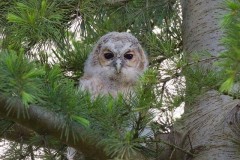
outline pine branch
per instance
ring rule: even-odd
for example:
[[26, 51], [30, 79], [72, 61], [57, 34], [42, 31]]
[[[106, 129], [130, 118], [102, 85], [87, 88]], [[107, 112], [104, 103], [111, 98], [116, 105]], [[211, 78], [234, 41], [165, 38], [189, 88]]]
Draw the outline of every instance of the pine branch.
[[[1, 138], [8, 139], [6, 140], [14, 141], [19, 143], [23, 141], [25, 143], [29, 143], [31, 138], [34, 134], [35, 133], [31, 130], [29, 130], [29, 129], [19, 125], [13, 122], [11, 123], [13, 124], [9, 127], [8, 127], [1, 132], [0, 137]], [[3, 120], [7, 122], [9, 120]]]
[[[58, 128], [64, 124], [66, 120], [61, 116], [57, 115], [57, 114], [50, 111], [45, 108], [38, 106], [31, 105], [27, 108], [20, 103], [14, 105], [9, 103], [9, 99], [2, 96], [0, 96], [0, 115], [5, 118], [11, 120], [32, 130], [36, 132], [41, 135], [50, 135], [58, 139], [69, 146], [73, 147], [87, 156], [102, 160], [107, 159], [107, 155], [103, 150], [104, 147], [96, 144], [98, 141], [92, 137], [88, 135], [83, 135], [85, 136], [78, 138], [80, 139], [75, 139], [73, 135], [69, 134], [68, 138], [62, 135], [61, 130]], [[72, 122], [70, 125], [72, 132], [77, 133], [84, 133], [85, 129], [79, 124]], [[28, 117], [24, 116], [24, 112], [28, 111]], [[12, 108], [9, 113], [9, 107]], [[66, 131], [67, 127], [68, 126], [64, 126]]]

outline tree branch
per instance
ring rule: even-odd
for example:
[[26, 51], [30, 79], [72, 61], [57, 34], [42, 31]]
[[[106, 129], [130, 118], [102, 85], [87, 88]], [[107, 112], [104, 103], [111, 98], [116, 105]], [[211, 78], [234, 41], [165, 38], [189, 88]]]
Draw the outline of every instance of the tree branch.
[[[33, 137], [35, 132], [34, 133], [31, 129], [30, 131], [29, 129], [19, 125], [20, 124], [15, 123], [11, 121], [12, 123], [11, 127], [9, 127], [3, 130], [0, 135], [0, 138], [3, 138], [8, 140], [13, 141], [20, 143], [23, 141], [25, 144], [25, 142], [28, 143], [32, 137]], [[4, 120], [5, 122], [10, 121], [8, 120]]]
[[[10, 99], [0, 96], [0, 115], [5, 118], [13, 121], [36, 132], [41, 135], [50, 135], [58, 139], [62, 142], [82, 152], [85, 156], [96, 158], [94, 159], [104, 160], [108, 158], [106, 154], [103, 150], [104, 147], [96, 144], [98, 141], [93, 137], [86, 134], [82, 136], [85, 130], [80, 124], [73, 122], [68, 125], [70, 126], [64, 126], [63, 128], [59, 127], [66, 123], [66, 119], [62, 116], [61, 116], [42, 107], [32, 105], [27, 108], [20, 103], [8, 103]], [[68, 129], [67, 127], [71, 128], [72, 133], [73, 133], [79, 133], [80, 138], [76, 139], [73, 134], [71, 134], [67, 137], [62, 135], [62, 131]], [[24, 115], [28, 111], [28, 116]]]

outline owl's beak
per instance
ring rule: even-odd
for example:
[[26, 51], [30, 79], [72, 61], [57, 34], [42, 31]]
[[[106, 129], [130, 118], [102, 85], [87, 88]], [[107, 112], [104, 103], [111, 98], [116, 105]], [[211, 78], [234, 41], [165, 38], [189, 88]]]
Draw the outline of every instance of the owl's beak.
[[114, 66], [118, 74], [121, 72], [122, 66], [123, 66], [122, 61], [121, 59], [117, 59], [114, 64]]

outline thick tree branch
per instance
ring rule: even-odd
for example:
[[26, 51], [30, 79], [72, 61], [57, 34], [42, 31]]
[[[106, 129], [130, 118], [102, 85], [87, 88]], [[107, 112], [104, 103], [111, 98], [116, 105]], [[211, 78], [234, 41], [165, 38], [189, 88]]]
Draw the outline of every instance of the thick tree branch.
[[[22, 103], [17, 103], [11, 104], [7, 103], [9, 99], [0, 96], [0, 115], [5, 118], [11, 120], [32, 130], [42, 135], [50, 135], [58, 139], [62, 142], [80, 151], [85, 155], [93, 158], [102, 160], [107, 159], [106, 153], [103, 151], [103, 147], [98, 145], [96, 139], [85, 134], [80, 136], [81, 137], [76, 140], [72, 134], [69, 134], [68, 138], [62, 135], [62, 129], [65, 130], [67, 126], [62, 127], [64, 128], [59, 129], [62, 124], [66, 123], [66, 120], [61, 116], [44, 108], [39, 106], [34, 106], [32, 105], [27, 108], [20, 104]], [[80, 125], [76, 123], [72, 122], [70, 126], [72, 133], [84, 133], [85, 129]], [[29, 116], [24, 116], [24, 112], [26, 113], [27, 110]], [[9, 113], [9, 108], [11, 109]]]
[[[0, 138], [3, 138], [8, 140], [17, 142], [22, 143], [22, 140], [25, 144], [26, 142], [27, 144], [34, 135], [36, 133], [31, 130], [29, 130], [29, 129], [19, 125], [13, 122], [11, 126], [9, 127], [11, 128], [7, 128], [2, 131], [0, 135]], [[5, 120], [3, 121], [7, 121], [9, 120]]]

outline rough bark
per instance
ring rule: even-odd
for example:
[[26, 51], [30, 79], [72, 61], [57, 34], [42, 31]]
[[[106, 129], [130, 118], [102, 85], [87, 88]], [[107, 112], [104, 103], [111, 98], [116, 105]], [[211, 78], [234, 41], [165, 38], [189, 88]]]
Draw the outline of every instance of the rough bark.
[[[185, 150], [195, 154], [194, 158], [182, 152], [176, 152], [176, 159], [183, 160], [183, 159], [202, 160], [215, 159], [219, 160], [236, 159], [240, 159], [239, 145], [238, 145], [233, 141], [239, 138], [239, 100], [234, 100], [230, 97], [213, 90], [212, 90], [198, 96], [199, 97], [194, 104], [186, 107], [187, 112], [183, 117], [182, 127], [179, 131], [183, 134], [178, 143]], [[182, 0], [183, 16], [183, 45], [184, 51], [190, 55], [194, 52], [208, 51], [214, 56], [218, 56], [220, 52], [224, 50], [224, 48], [219, 40], [223, 37], [223, 33], [220, 29], [220, 19], [225, 12], [222, 8], [224, 0]], [[208, 67], [212, 67], [212, 65], [205, 65]], [[203, 62], [206, 63], [210, 62]]]
[[[50, 111], [45, 108], [38, 106], [30, 106], [26, 109], [21, 103], [8, 103], [8, 99], [0, 96], [0, 116], [13, 121], [27, 128], [36, 132], [41, 135], [49, 135], [54, 137], [60, 140], [64, 143], [80, 151], [85, 155], [94, 159], [98, 159], [103, 160], [107, 159], [107, 156], [103, 150], [102, 146], [97, 145], [97, 139], [96, 139], [85, 134], [77, 139], [75, 139], [72, 133], [84, 133], [85, 129], [79, 124], [75, 123], [72, 123], [68, 126], [72, 129], [68, 137], [68, 138], [62, 134], [62, 130], [66, 130], [67, 125], [62, 128], [58, 127], [66, 122], [66, 119], [59, 115]], [[28, 112], [28, 116], [26, 116], [26, 112]], [[24, 115], [25, 112], [25, 117]]]
[[189, 53], [203, 51], [207, 51], [216, 56], [222, 51], [225, 49], [220, 42], [223, 34], [222, 30], [220, 28], [220, 20], [223, 16], [225, 12], [223, 8], [224, 0], [182, 0], [183, 26], [182, 25], [183, 47], [184, 51]]
[[184, 116], [184, 121], [182, 129], [181, 127], [182, 134], [182, 138], [179, 144], [183, 149], [192, 153], [195, 154], [195, 158], [190, 156], [179, 152], [177, 156], [179, 160], [187, 159], [198, 160], [206, 160], [210, 159], [225, 160], [229, 159], [233, 160], [236, 159], [240, 159], [239, 144], [233, 141], [239, 139], [240, 132], [239, 127], [239, 106], [240, 100], [233, 100], [230, 96], [222, 95], [216, 91], [208, 91], [191, 107], [192, 111], [185, 115]]

